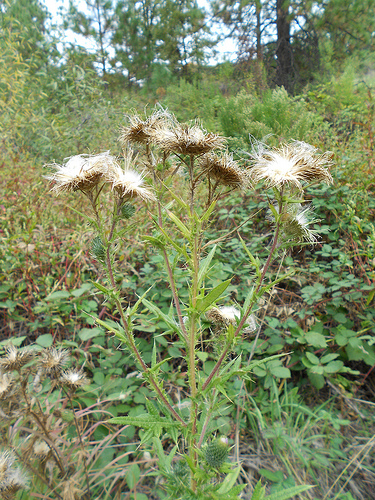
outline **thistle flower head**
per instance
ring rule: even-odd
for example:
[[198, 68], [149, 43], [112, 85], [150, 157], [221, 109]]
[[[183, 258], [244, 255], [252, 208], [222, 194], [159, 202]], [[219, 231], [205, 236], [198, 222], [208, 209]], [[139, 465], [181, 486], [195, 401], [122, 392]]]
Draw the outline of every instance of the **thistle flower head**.
[[138, 197], [144, 200], [152, 200], [156, 198], [151, 191], [144, 186], [144, 176], [133, 169], [133, 166], [135, 162], [135, 158], [133, 158], [133, 152], [129, 149], [124, 156], [124, 168], [117, 164], [107, 172], [105, 177], [106, 181], [112, 184], [112, 189], [115, 190], [120, 197], [136, 198]]
[[317, 149], [309, 144], [295, 141], [289, 144], [284, 145], [276, 149], [268, 149], [263, 145], [257, 145], [258, 150], [254, 149], [252, 154], [253, 162], [253, 166], [250, 171], [250, 176], [255, 184], [264, 180], [267, 186], [279, 188], [286, 184], [297, 188], [301, 190], [303, 182], [317, 184], [315, 183], [325, 182], [329, 184], [333, 182], [332, 176], [326, 168], [332, 164], [331, 158], [333, 153], [329, 152], [318, 154]]
[[186, 155], [201, 155], [215, 149], [222, 148], [225, 142], [225, 138], [216, 134], [211, 133], [207, 133], [197, 124], [191, 125], [183, 125], [176, 122], [171, 128], [161, 128], [153, 132], [152, 137], [153, 141], [163, 150], [167, 153], [174, 153]]
[[212, 467], [219, 468], [227, 460], [229, 452], [228, 439], [224, 436], [215, 439], [208, 444], [205, 448], [204, 453], [206, 462]]
[[59, 348], [50, 347], [42, 351], [40, 355], [39, 366], [45, 375], [52, 378], [58, 378], [63, 368], [67, 363], [69, 359], [69, 354], [68, 350]]
[[56, 169], [56, 173], [45, 177], [54, 183], [51, 191], [58, 193], [80, 190], [84, 192], [89, 192], [99, 183], [101, 179], [116, 163], [115, 158], [109, 154], [109, 151], [95, 155], [78, 155], [68, 158], [65, 164], [61, 165], [55, 164], [49, 165]]
[[200, 166], [205, 173], [216, 181], [225, 186], [236, 188], [245, 187], [249, 185], [249, 177], [239, 166], [237, 162], [233, 160], [233, 154], [225, 153], [221, 156], [211, 152], [210, 153], [203, 155], [200, 160]]
[[15, 498], [16, 493], [21, 489], [27, 488], [27, 478], [21, 470], [20, 468], [15, 466], [15, 457], [8, 451], [0, 452], [0, 497], [4, 499], [8, 500]]
[[21, 350], [16, 348], [13, 344], [11, 344], [5, 347], [5, 354], [0, 359], [0, 370], [4, 372], [8, 372], [21, 369], [25, 365], [33, 359], [35, 355], [34, 351], [30, 349], [25, 349]]
[[[210, 309], [206, 314], [206, 318], [211, 322], [219, 326], [226, 326], [230, 324], [235, 325], [240, 320], [241, 314], [239, 310], [233, 306], [222, 306], [224, 307]], [[247, 319], [245, 323], [245, 327], [243, 331], [246, 333], [250, 333], [256, 330], [257, 326], [256, 321], [254, 315], [250, 315]]]
[[75, 390], [89, 383], [89, 379], [86, 376], [82, 371], [71, 370], [67, 370], [62, 372], [59, 380], [62, 385], [67, 387], [71, 390]]
[[168, 126], [166, 125], [171, 118], [167, 111], [161, 110], [153, 112], [146, 120], [142, 120], [139, 116], [135, 114], [126, 116], [130, 122], [130, 126], [121, 128], [120, 142], [124, 145], [128, 142], [143, 144], [147, 144], [152, 142], [153, 133]]
[[[319, 238], [319, 233], [315, 230], [311, 229], [312, 224], [320, 222], [320, 219], [314, 218], [314, 214], [311, 205], [302, 206], [299, 202], [294, 204], [289, 204], [285, 213], [282, 214], [282, 223], [281, 228], [284, 241], [292, 241], [297, 243], [308, 242], [312, 244], [316, 243]], [[274, 220], [274, 216], [272, 215], [267, 216], [270, 220]]]

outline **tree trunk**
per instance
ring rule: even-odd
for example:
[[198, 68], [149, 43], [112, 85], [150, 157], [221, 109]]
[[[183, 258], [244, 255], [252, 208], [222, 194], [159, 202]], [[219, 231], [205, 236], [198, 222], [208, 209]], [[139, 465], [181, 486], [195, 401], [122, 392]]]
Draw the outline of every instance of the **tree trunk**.
[[295, 72], [293, 65], [293, 56], [290, 41], [290, 29], [289, 12], [288, 14], [290, 0], [277, 0], [276, 4], [277, 14], [277, 48], [276, 48], [277, 64], [276, 84], [283, 87], [289, 92], [293, 92]]

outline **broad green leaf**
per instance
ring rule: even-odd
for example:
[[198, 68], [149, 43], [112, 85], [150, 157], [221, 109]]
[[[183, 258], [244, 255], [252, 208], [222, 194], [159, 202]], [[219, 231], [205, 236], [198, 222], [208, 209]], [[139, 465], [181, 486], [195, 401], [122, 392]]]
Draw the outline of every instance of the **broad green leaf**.
[[320, 363], [319, 358], [312, 353], [310, 352], [306, 352], [305, 355], [306, 357], [312, 364], [317, 365]]
[[291, 376], [291, 373], [289, 369], [285, 367], [281, 366], [274, 366], [276, 367], [272, 367], [271, 371], [272, 375], [278, 378], [283, 378], [283, 379], [292, 377]]
[[322, 334], [312, 331], [308, 333], [305, 336], [306, 339], [308, 344], [314, 347], [320, 348], [327, 347], [327, 343], [325, 338]]
[[263, 487], [260, 480], [259, 480], [254, 489], [253, 494], [251, 498], [251, 500], [264, 500], [265, 498], [265, 487]]
[[128, 486], [130, 490], [132, 490], [138, 482], [140, 478], [140, 470], [139, 466], [135, 463], [133, 463], [128, 469], [126, 473], [126, 481]]
[[41, 346], [45, 348], [52, 346], [53, 342], [53, 338], [51, 334], [45, 334], [41, 335], [36, 339], [36, 343]]
[[102, 329], [97, 327], [93, 327], [95, 328], [83, 328], [79, 331], [78, 335], [79, 337], [82, 341], [86, 341], [99, 335], [104, 333]]
[[343, 368], [344, 364], [342, 361], [338, 360], [334, 361], [332, 361], [326, 365], [324, 367], [324, 372], [327, 373], [336, 373], [340, 371]]

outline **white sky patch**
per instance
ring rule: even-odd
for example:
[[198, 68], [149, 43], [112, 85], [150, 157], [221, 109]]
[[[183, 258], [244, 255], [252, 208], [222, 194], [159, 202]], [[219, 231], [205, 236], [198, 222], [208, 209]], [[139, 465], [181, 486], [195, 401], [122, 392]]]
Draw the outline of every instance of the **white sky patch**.
[[[213, 30], [213, 35], [222, 40], [213, 48], [216, 52], [216, 56], [211, 56], [208, 52], [208, 65], [214, 65], [226, 61], [236, 61], [238, 50], [238, 45], [235, 39], [229, 39], [225, 37], [225, 26], [220, 32], [217, 28]], [[96, 51], [98, 47], [91, 41], [82, 35], [75, 33], [71, 30], [67, 30], [59, 34], [62, 43], [58, 47], [62, 52], [63, 45], [68, 44], [82, 47], [90, 51]], [[51, 15], [51, 24], [62, 25], [64, 18], [64, 12], [67, 12], [69, 7], [69, 0], [41, 0]], [[79, 0], [74, 3], [80, 11], [85, 12], [85, 0]], [[209, 4], [207, 0], [198, 0], [198, 6], [203, 8], [209, 12]], [[114, 49], [110, 45], [107, 49], [110, 56], [114, 55]]]

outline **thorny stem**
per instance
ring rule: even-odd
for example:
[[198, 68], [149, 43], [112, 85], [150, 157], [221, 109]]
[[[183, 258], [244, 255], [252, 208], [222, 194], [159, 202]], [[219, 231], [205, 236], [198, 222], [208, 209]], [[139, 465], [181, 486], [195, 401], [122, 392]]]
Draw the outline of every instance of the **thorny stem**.
[[[263, 268], [261, 275], [258, 280], [258, 285], [253, 293], [253, 297], [246, 311], [238, 325], [234, 333], [234, 338], [239, 334], [249, 316], [256, 301], [257, 295], [261, 287], [269, 267], [273, 259], [273, 255], [277, 247], [278, 239], [280, 231], [280, 221], [278, 221], [277, 224], [272, 246], [269, 253], [267, 260]], [[209, 384], [220, 368], [232, 344], [228, 344], [220, 357], [216, 363], [210, 374], [202, 386], [202, 391], [206, 389]]]
[[72, 396], [71, 392], [67, 391], [63, 388], [63, 390], [67, 396], [72, 410], [74, 421], [78, 436], [79, 441], [83, 454], [83, 460], [87, 486], [87, 491], [89, 495], [89, 498], [91, 498], [91, 492], [90, 488], [89, 477], [87, 467], [87, 459], [81, 433], [79, 427], [78, 421], [76, 417], [76, 415], [73, 404]]
[[[54, 444], [54, 441], [50, 435], [50, 433], [45, 424], [37, 413], [33, 411], [32, 407], [26, 392], [25, 387], [23, 383], [20, 383], [23, 397], [27, 406], [28, 412], [32, 417], [38, 426], [44, 434], [48, 439], [47, 443], [50, 447], [53, 452], [54, 459], [62, 474], [65, 475], [66, 471], [64, 464], [63, 464], [56, 448]], [[19, 370], [19, 374], [21, 378], [21, 373]]]
[[[116, 306], [121, 318], [127, 340], [128, 344], [140, 365], [144, 373], [147, 373], [147, 378], [152, 385], [158, 396], [174, 417], [177, 420], [185, 427], [188, 426], [173, 408], [167, 400], [158, 384], [155, 380], [152, 375], [148, 373], [148, 368], [135, 344], [134, 339], [129, 329], [127, 321], [120, 300], [116, 296], [115, 300]], [[108, 246], [106, 256], [106, 264], [111, 285], [113, 290], [117, 290], [117, 287], [114, 278], [112, 265], [110, 255], [109, 247]]]
[[197, 446], [197, 448], [201, 448], [201, 446], [203, 442], [207, 428], [210, 421], [211, 416], [213, 408], [214, 401], [215, 401], [216, 390], [215, 388], [212, 392], [212, 400], [206, 416], [205, 420]]
[[[22, 455], [18, 453], [18, 452], [15, 447], [11, 447], [12, 451], [24, 466], [28, 468], [35, 476], [39, 478], [40, 481], [44, 483], [47, 487], [51, 489], [51, 485], [47, 479], [42, 475], [40, 474], [38, 470], [33, 467], [30, 463], [30, 461], [24, 461]], [[63, 498], [59, 493], [55, 491], [55, 494], [57, 498], [63, 500]]]
[[[173, 273], [170, 264], [167, 251], [163, 247], [163, 256], [166, 266], [169, 280], [169, 284], [170, 284], [174, 302], [176, 309], [180, 327], [183, 333], [186, 342], [188, 342], [188, 334], [184, 323], [179, 299], [176, 285]], [[158, 201], [158, 221], [159, 227], [162, 227], [162, 223], [161, 206], [160, 201]]]

